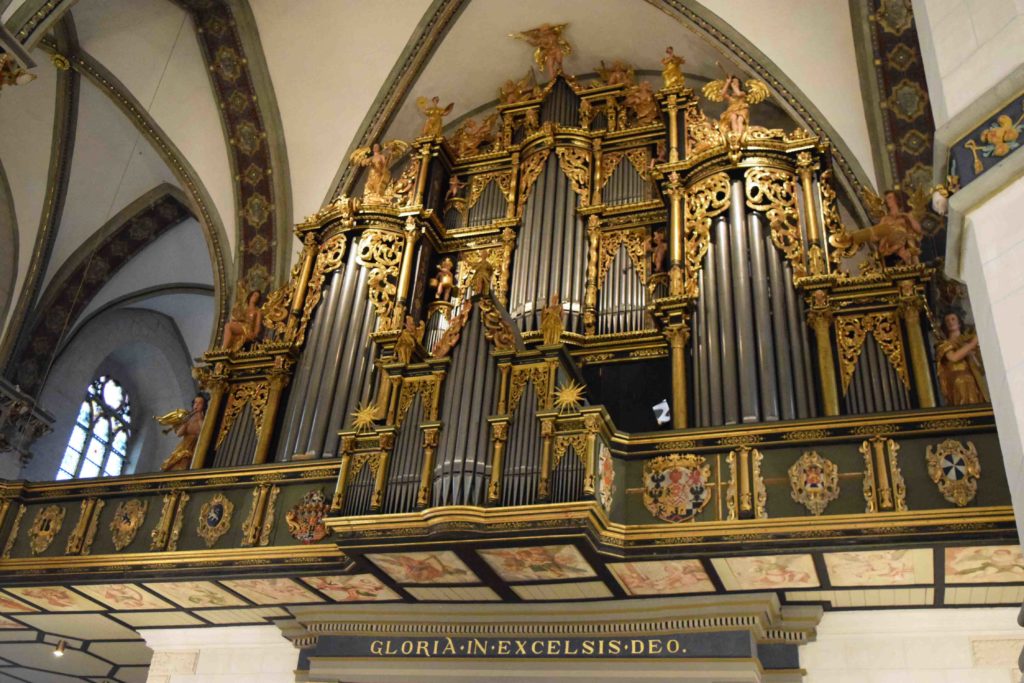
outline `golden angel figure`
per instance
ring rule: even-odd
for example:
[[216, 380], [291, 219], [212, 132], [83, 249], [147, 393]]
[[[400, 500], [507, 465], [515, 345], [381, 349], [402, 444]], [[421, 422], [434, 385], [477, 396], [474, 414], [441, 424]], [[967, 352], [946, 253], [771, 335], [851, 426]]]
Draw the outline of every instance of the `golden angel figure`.
[[174, 450], [161, 465], [161, 471], [185, 470], [189, 468], [205, 416], [206, 404], [204, 396], [200, 394], [194, 397], [191, 410], [178, 409], [161, 416], [155, 418], [159, 424], [167, 428], [164, 433], [172, 429], [181, 440]]
[[686, 62], [683, 57], [679, 56], [674, 53], [673, 47], [670, 46], [665, 49], [666, 55], [661, 61], [663, 65], [662, 74], [665, 88], [676, 88], [683, 87], [685, 83], [685, 77], [681, 69], [682, 64]]
[[552, 295], [549, 305], [543, 308], [541, 312], [541, 329], [544, 345], [555, 345], [560, 343], [562, 334], [564, 330], [563, 313], [563, 308], [559, 300], [558, 295]]
[[979, 351], [979, 342], [976, 334], [963, 330], [962, 317], [956, 312], [949, 312], [944, 316], [942, 325], [944, 336], [940, 338], [935, 347], [935, 356], [937, 360], [937, 373], [941, 392], [947, 403], [952, 406], [970, 405], [989, 402], [989, 398]]
[[750, 126], [749, 107], [766, 100], [770, 95], [767, 85], [762, 81], [755, 79], [749, 79], [742, 86], [738, 77], [728, 74], [725, 79], [711, 81], [702, 88], [702, 93], [707, 100], [715, 102], [727, 101], [727, 109], [720, 115], [719, 126], [723, 133], [730, 132], [742, 135]]
[[902, 207], [897, 193], [893, 191], [886, 192], [883, 199], [866, 188], [862, 194], [868, 205], [870, 213], [876, 224], [868, 228], [854, 231], [849, 234], [850, 241], [857, 245], [869, 242], [875, 244], [879, 256], [883, 258], [896, 254], [904, 264], [911, 265], [919, 263], [920, 243], [923, 232], [920, 221], [926, 215], [928, 198], [926, 194], [919, 190], [910, 197], [909, 202], [911, 210], [906, 212]]
[[606, 85], [633, 85], [635, 78], [635, 72], [633, 67], [620, 60], [614, 60], [610, 66], [606, 66], [602, 59], [599, 67], [595, 68], [595, 71]]
[[229, 351], [237, 351], [247, 344], [255, 341], [260, 337], [262, 330], [263, 315], [259, 305], [261, 294], [258, 290], [248, 290], [244, 281], [239, 281], [236, 286], [235, 302], [231, 312], [231, 320], [224, 326], [222, 341], [222, 348]]
[[357, 166], [368, 167], [368, 174], [363, 193], [363, 199], [367, 201], [380, 200], [386, 200], [390, 194], [391, 178], [391, 169], [409, 148], [409, 144], [401, 140], [391, 140], [382, 145], [376, 143], [369, 147], [358, 148], [350, 157], [351, 163]]
[[534, 73], [531, 67], [524, 78], [517, 80], [511, 79], [505, 82], [498, 91], [498, 100], [499, 104], [512, 104], [535, 98], [539, 95]]
[[421, 136], [434, 138], [442, 136], [443, 122], [443, 118], [451, 113], [455, 103], [450, 103], [445, 107], [440, 106], [439, 101], [439, 97], [435, 96], [429, 100], [425, 97], [420, 96], [416, 102], [418, 107], [421, 112], [426, 118], [422, 131]]
[[475, 119], [468, 119], [454, 134], [451, 141], [458, 157], [464, 157], [478, 153], [480, 147], [493, 142], [495, 138], [493, 130], [499, 115], [496, 113], [484, 119], [482, 123], [478, 123]]
[[511, 37], [525, 41], [536, 48], [534, 52], [534, 60], [540, 70], [546, 70], [550, 79], [554, 79], [559, 74], [563, 73], [563, 59], [572, 53], [572, 47], [562, 36], [567, 24], [552, 25], [545, 23], [538, 27], [525, 31], [508, 35]]

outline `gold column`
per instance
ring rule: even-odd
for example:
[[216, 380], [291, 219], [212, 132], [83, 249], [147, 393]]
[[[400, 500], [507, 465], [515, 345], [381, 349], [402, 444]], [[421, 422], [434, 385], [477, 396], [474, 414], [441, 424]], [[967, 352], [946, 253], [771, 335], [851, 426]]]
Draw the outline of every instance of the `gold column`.
[[269, 390], [262, 423], [260, 427], [257, 444], [254, 455], [253, 464], [258, 465], [266, 463], [268, 458], [281, 397], [284, 389], [290, 378], [290, 373], [282, 367], [275, 367], [269, 374]]
[[595, 214], [588, 219], [588, 251], [586, 275], [584, 310], [584, 324], [586, 334], [594, 334], [596, 329], [597, 274], [598, 270], [600, 230], [600, 220]]
[[411, 278], [411, 273], [414, 257], [415, 246], [419, 236], [419, 231], [414, 216], [408, 216], [404, 229], [404, 247], [395, 300], [392, 329], [399, 329], [403, 326], [406, 308], [406, 301], [408, 296]]
[[601, 420], [599, 416], [595, 415], [588, 415], [585, 419], [585, 424], [587, 431], [587, 456], [585, 462], [583, 491], [585, 495], [594, 495], [595, 491], [595, 476], [598, 445], [598, 436], [601, 426]]
[[420, 486], [417, 498], [417, 507], [424, 508], [430, 505], [432, 486], [432, 478], [438, 442], [439, 429], [435, 427], [424, 428], [422, 444], [424, 454], [421, 472]]
[[750, 477], [750, 449], [747, 447], [742, 447], [738, 449], [739, 455], [738, 471], [739, 481], [739, 492], [740, 514], [741, 518], [748, 516], [753, 510]]
[[670, 264], [669, 279], [670, 283], [669, 292], [671, 296], [682, 296], [684, 291], [683, 282], [683, 271], [684, 233], [685, 224], [683, 199], [684, 189], [677, 173], [672, 171], [665, 186], [665, 190], [670, 199], [670, 233], [669, 248]]
[[416, 193], [414, 199], [414, 205], [422, 207], [424, 202], [424, 195], [429, 167], [432, 154], [429, 142], [424, 144], [420, 152], [421, 164], [417, 180]]
[[666, 110], [668, 115], [669, 127], [669, 161], [670, 163], [679, 161], [679, 141], [678, 118], [678, 97], [675, 93], [668, 96]]
[[554, 417], [542, 417], [541, 422], [542, 450], [541, 463], [538, 485], [538, 497], [542, 500], [546, 500], [549, 495], [549, 483], [550, 475], [555, 422]]
[[503, 475], [503, 459], [505, 446], [508, 436], [508, 417], [501, 421], [491, 422], [493, 447], [494, 454], [492, 468], [488, 488], [488, 503], [496, 503], [500, 499]]
[[821, 235], [817, 212], [817, 206], [814, 199], [813, 174], [817, 167], [814, 159], [810, 153], [805, 151], [798, 154], [797, 161], [797, 170], [800, 177], [807, 231], [808, 243], [807, 250], [810, 272], [813, 275], [823, 274], [826, 269], [826, 262], [821, 245]]
[[925, 343], [921, 328], [920, 306], [921, 302], [914, 290], [913, 282], [908, 280], [899, 283], [901, 295], [899, 310], [902, 315], [907, 334], [907, 344], [919, 406], [923, 408], [936, 407], [936, 400]]
[[830, 333], [833, 316], [826, 293], [822, 290], [816, 290], [812, 295], [812, 304], [807, 313], [807, 321], [814, 332], [818, 359], [820, 385], [825, 416], [835, 416], [840, 414], [838, 389], [835, 374], [835, 363]]
[[348, 474], [351, 468], [352, 452], [355, 446], [355, 438], [352, 436], [346, 436], [341, 438], [341, 463], [336, 484], [335, 492], [331, 502], [330, 511], [335, 513], [341, 510], [344, 504], [347, 488]]
[[370, 511], [379, 511], [382, 506], [385, 495], [386, 479], [390, 450], [393, 446], [394, 442], [394, 432], [386, 432], [380, 434], [380, 444], [383, 450], [379, 454], [375, 473], [374, 488], [374, 492], [371, 500]]
[[210, 400], [192, 458], [190, 469], [202, 469], [206, 463], [206, 459], [215, 435], [215, 431], [218, 424], [228, 384], [225, 377], [219, 375], [210, 378], [206, 384], [210, 392]]
[[303, 311], [308, 286], [318, 249], [315, 235], [311, 233], [304, 238], [304, 248], [303, 261], [293, 294], [291, 308], [291, 318], [288, 323], [290, 331], [297, 326], [300, 316]]
[[600, 139], [593, 139], [593, 176], [591, 206], [602, 204], [602, 181], [603, 177], [602, 170], [602, 151]]
[[677, 326], [665, 330], [664, 334], [669, 343], [670, 347], [672, 382], [672, 415], [673, 427], [677, 429], [686, 428], [688, 408], [686, 384], [686, 370], [685, 347], [689, 334], [689, 329], [684, 322]]

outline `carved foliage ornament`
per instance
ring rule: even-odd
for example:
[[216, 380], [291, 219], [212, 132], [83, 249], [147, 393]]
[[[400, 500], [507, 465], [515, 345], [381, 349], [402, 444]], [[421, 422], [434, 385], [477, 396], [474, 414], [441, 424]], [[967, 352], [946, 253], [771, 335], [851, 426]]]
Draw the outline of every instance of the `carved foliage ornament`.
[[599, 240], [599, 257], [597, 279], [598, 287], [601, 287], [611, 265], [621, 246], [625, 246], [628, 255], [642, 284], [647, 284], [646, 256], [648, 244], [648, 238], [647, 231], [643, 228], [637, 228], [601, 233]]
[[806, 275], [802, 253], [802, 242], [797, 201], [797, 186], [795, 176], [787, 172], [753, 167], [745, 172], [746, 202], [750, 209], [764, 213], [769, 223], [772, 243], [783, 253], [792, 264], [795, 277]]
[[347, 242], [346, 234], [337, 234], [326, 240], [320, 248], [309, 283], [305, 300], [301, 324], [296, 339], [297, 345], [303, 345], [306, 329], [314, 311], [322, 296], [324, 282], [326, 275], [338, 269], [343, 263]]
[[946, 439], [936, 446], [929, 446], [926, 451], [929, 474], [946, 500], [962, 507], [974, 499], [977, 489], [977, 481], [981, 474], [980, 462], [973, 442], [968, 441], [966, 447], [960, 442], [954, 439]]
[[569, 178], [573, 190], [579, 197], [579, 204], [580, 208], [589, 206], [590, 174], [591, 159], [589, 151], [576, 147], [558, 147], [556, 151], [562, 172]]
[[711, 495], [708, 487], [710, 480], [710, 468], [703, 457], [692, 454], [671, 454], [650, 459], [644, 463], [643, 474], [643, 496], [645, 508], [656, 518], [670, 522], [681, 522], [694, 518], [710, 503]]
[[550, 153], [550, 149], [544, 149], [525, 159], [521, 164], [519, 185], [520, 185], [517, 213], [521, 214], [523, 208], [529, 196], [531, 190], [545, 166], [547, 160]]
[[547, 364], [535, 364], [529, 365], [521, 364], [512, 366], [510, 382], [509, 404], [509, 414], [513, 413], [517, 407], [528, 383], [533, 383], [538, 411], [545, 408], [550, 389], [549, 383], [551, 374]]
[[[755, 518], [762, 518], [766, 517], [767, 490], [761, 474], [761, 463], [764, 455], [758, 450], [742, 446], [737, 450], [730, 451], [727, 457], [727, 462], [730, 469], [730, 481], [728, 485], [726, 498], [729, 520], [734, 520], [740, 517], [741, 512], [752, 511]], [[740, 482], [740, 468], [744, 467], [746, 459], [749, 459], [750, 475], [748, 490], [743, 491]], [[746, 458], [740, 455], [745, 451]]]
[[406, 238], [399, 234], [388, 231], [367, 229], [363, 234], [358, 246], [357, 262], [368, 269], [367, 278], [369, 298], [375, 309], [382, 326], [390, 319], [391, 308], [397, 291], [397, 281]]
[[467, 211], [476, 204], [485, 189], [490, 182], [495, 182], [508, 203], [514, 200], [514, 195], [511, 171], [497, 171], [475, 175], [470, 182], [470, 190], [466, 208]]
[[840, 316], [835, 319], [836, 336], [839, 349], [839, 363], [844, 396], [846, 394], [855, 371], [867, 334], [871, 333], [905, 387], [910, 388], [909, 373], [905, 362], [900, 324], [895, 312], [889, 311], [851, 316]]
[[839, 497], [838, 467], [833, 462], [813, 451], [807, 451], [788, 470], [792, 497], [794, 501], [803, 505], [814, 515], [821, 515], [830, 502]]
[[559, 435], [555, 437], [553, 449], [551, 468], [551, 473], [556, 472], [561, 461], [571, 448], [580, 462], [581, 466], [586, 467], [587, 449], [587, 435], [583, 433], [567, 435]]
[[120, 551], [132, 543], [143, 523], [148, 509], [148, 501], [143, 501], [138, 498], [120, 502], [115, 509], [112, 520], [109, 525], [115, 550]]
[[400, 427], [409, 411], [416, 396], [421, 396], [425, 420], [436, 420], [438, 416], [434, 415], [435, 398], [440, 380], [431, 375], [426, 377], [406, 378], [402, 383], [395, 420], [395, 426]]
[[331, 533], [323, 521], [329, 510], [324, 494], [322, 490], [313, 490], [306, 493], [300, 502], [286, 512], [285, 519], [290, 535], [298, 541], [304, 544], [311, 544], [320, 541]]
[[246, 404], [250, 404], [251, 414], [255, 431], [259, 432], [262, 427], [264, 411], [267, 403], [269, 388], [267, 383], [262, 381], [246, 382], [233, 385], [225, 407], [223, 419], [215, 446], [220, 446], [228, 434], [236, 419]]
[[696, 297], [698, 293], [697, 277], [709, 244], [712, 219], [728, 209], [730, 201], [730, 184], [728, 176], [724, 173], [717, 173], [700, 181], [689, 188], [686, 197], [688, 218], [684, 242], [685, 274], [685, 296]]
[[66, 514], [66, 509], [59, 505], [54, 504], [45, 506], [38, 511], [28, 532], [30, 548], [33, 555], [42, 553], [49, 547], [60, 530]]
[[220, 493], [216, 493], [211, 499], [202, 505], [199, 515], [197, 533], [205, 542], [209, 549], [229, 530], [234, 507], [233, 503]]

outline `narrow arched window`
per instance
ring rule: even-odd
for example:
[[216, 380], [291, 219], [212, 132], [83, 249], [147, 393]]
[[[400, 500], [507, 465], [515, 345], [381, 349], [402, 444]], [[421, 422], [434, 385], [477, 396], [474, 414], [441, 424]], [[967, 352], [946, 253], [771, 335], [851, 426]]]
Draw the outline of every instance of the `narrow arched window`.
[[130, 433], [131, 415], [128, 395], [119, 383], [107, 376], [101, 376], [90, 384], [79, 410], [76, 422], [56, 477], [57, 480], [120, 475], [124, 465]]

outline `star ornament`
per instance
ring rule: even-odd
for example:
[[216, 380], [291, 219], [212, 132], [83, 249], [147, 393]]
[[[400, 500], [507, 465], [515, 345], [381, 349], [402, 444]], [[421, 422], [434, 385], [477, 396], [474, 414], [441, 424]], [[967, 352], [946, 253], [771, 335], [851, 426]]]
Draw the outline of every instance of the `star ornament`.
[[582, 404], [585, 390], [584, 386], [571, 379], [567, 384], [560, 385], [556, 390], [554, 404], [559, 411], [559, 415], [578, 412], [578, 408]]
[[375, 420], [376, 407], [371, 401], [358, 406], [356, 410], [352, 413], [354, 430], [359, 433], [363, 433], [371, 431]]

